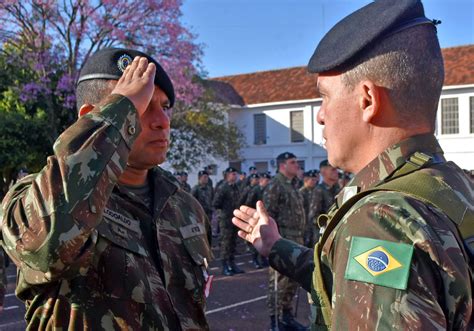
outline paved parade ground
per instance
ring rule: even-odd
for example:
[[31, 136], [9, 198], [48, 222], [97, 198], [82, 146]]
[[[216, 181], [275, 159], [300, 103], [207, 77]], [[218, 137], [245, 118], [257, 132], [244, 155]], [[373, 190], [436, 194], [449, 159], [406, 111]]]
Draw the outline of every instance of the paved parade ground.
[[[256, 270], [253, 265], [251, 256], [244, 243], [240, 242], [236, 259], [238, 266], [246, 271], [246, 273], [228, 277], [220, 275], [220, 259], [216, 258], [210, 265], [211, 274], [215, 275], [207, 305], [207, 314], [211, 330], [221, 331], [238, 330], [268, 330], [270, 324], [266, 304], [268, 280], [268, 268]], [[8, 287], [4, 312], [0, 314], [0, 330], [24, 330], [26, 325], [23, 321], [24, 305], [14, 296], [14, 290], [16, 275], [15, 267], [11, 264], [7, 271]], [[297, 317], [298, 321], [306, 325], [309, 325], [309, 309], [306, 292], [300, 287], [299, 292]], [[218, 258], [218, 250], [214, 248], [214, 253]]]

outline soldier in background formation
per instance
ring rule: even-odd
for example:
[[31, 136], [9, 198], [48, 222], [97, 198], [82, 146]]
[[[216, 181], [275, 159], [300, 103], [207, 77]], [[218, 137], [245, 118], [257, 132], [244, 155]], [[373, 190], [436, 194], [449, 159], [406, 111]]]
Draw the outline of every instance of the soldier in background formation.
[[436, 116], [444, 79], [443, 59], [437, 35], [437, 20], [427, 19], [421, 0], [381, 0], [372, 2], [341, 20], [321, 40], [308, 64], [308, 70], [317, 75], [317, 88], [322, 97], [322, 103], [317, 115], [318, 124], [323, 124], [329, 163], [356, 174], [340, 194], [328, 212], [324, 233], [313, 250], [283, 238], [278, 234], [277, 223], [270, 218], [260, 202], [256, 210], [245, 207], [235, 211], [234, 223], [241, 229], [238, 235], [252, 242], [263, 255], [269, 255], [271, 266], [300, 283], [312, 295], [316, 317], [312, 326], [320, 330], [474, 330], [473, 306], [474, 212], [473, 183], [455, 163], [446, 160], [435, 136]]
[[233, 226], [231, 221], [233, 213], [233, 210], [239, 206], [240, 191], [237, 185], [237, 170], [229, 166], [224, 172], [225, 180], [216, 190], [213, 202], [213, 207], [218, 210], [219, 224], [221, 234], [220, 243], [220, 249], [222, 261], [222, 275], [231, 276], [235, 274], [244, 273], [235, 263], [235, 258], [237, 234], [237, 229]]
[[305, 210], [306, 218], [306, 227], [304, 235], [304, 242], [305, 246], [310, 247], [313, 241], [315, 231], [315, 223], [313, 218], [316, 213], [309, 208], [311, 207], [315, 208], [320, 206], [318, 204], [312, 203], [314, 198], [319, 198], [321, 194], [315, 193], [315, 188], [319, 181], [319, 170], [311, 170], [304, 173], [304, 184], [300, 191], [302, 195], [303, 199], [303, 205]]
[[184, 171], [182, 171], [176, 173], [176, 177], [178, 180], [183, 190], [189, 193], [191, 192], [191, 187], [188, 183], [187, 181], [188, 179], [188, 173]]
[[212, 188], [208, 184], [209, 180], [209, 176], [208, 171], [202, 170], [198, 172], [198, 183], [192, 188], [191, 193], [199, 202], [203, 208], [207, 216], [208, 220], [206, 226], [206, 230], [208, 239], [211, 246], [212, 240], [212, 230], [211, 225], [213, 214], [213, 208], [212, 204], [213, 200], [213, 193]]
[[[271, 217], [278, 221], [278, 228], [284, 238], [303, 244], [303, 240], [305, 228], [305, 212], [303, 204], [303, 197], [296, 187], [297, 175], [299, 168], [296, 156], [290, 152], [286, 152], [281, 154], [276, 158], [278, 170], [277, 175], [273, 178], [264, 192], [263, 200]], [[285, 328], [293, 330], [306, 330], [306, 328], [295, 320], [293, 313], [293, 298], [299, 285], [294, 281], [278, 272], [272, 268], [269, 268], [269, 292], [267, 302], [269, 310], [272, 330], [279, 328]]]
[[[321, 202], [320, 213], [326, 213], [334, 202], [336, 196], [340, 191], [338, 170], [329, 163], [327, 159], [320, 162], [320, 173], [322, 177], [322, 182], [318, 186], [322, 195]], [[309, 207], [314, 210], [319, 209], [314, 206]]]
[[207, 261], [212, 255], [206, 236], [204, 210], [192, 196], [181, 189], [172, 174], [157, 166], [165, 161], [169, 146], [171, 117], [175, 96], [172, 82], [161, 66], [149, 56], [134, 50], [109, 48], [101, 50], [89, 58], [81, 70], [76, 90], [79, 119], [63, 132], [54, 145], [54, 155], [48, 157], [46, 166], [38, 173], [23, 178], [9, 191], [3, 202], [3, 215], [0, 239], [2, 246], [18, 267], [16, 295], [27, 305], [25, 317], [28, 330], [80, 330], [84, 329], [169, 330], [209, 330], [205, 312], [205, 287], [207, 275]]

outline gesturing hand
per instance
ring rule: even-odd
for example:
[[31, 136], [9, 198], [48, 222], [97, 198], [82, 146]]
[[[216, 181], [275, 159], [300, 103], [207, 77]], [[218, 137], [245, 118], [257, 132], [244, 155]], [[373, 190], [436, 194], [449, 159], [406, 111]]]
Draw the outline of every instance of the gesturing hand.
[[148, 63], [148, 60], [144, 57], [140, 57], [136, 56], [131, 64], [127, 66], [121, 77], [112, 92], [112, 94], [119, 94], [128, 98], [134, 105], [140, 117], [146, 110], [154, 93], [154, 82], [156, 67], [154, 63]]
[[268, 214], [262, 201], [257, 201], [257, 209], [254, 209], [247, 206], [242, 206], [233, 212], [234, 216], [231, 222], [240, 229], [238, 235], [245, 240], [253, 244], [253, 245], [261, 255], [265, 257], [268, 256], [273, 245], [277, 240], [281, 238], [276, 223]]

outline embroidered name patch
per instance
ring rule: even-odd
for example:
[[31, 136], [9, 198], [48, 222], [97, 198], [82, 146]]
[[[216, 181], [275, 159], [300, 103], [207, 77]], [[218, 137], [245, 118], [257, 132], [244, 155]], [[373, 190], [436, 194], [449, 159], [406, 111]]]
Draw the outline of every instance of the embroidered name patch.
[[197, 224], [191, 224], [186, 226], [180, 227], [180, 231], [184, 239], [190, 238], [199, 235], [206, 234], [206, 232], [204, 224], [200, 223], [195, 223]]
[[109, 220], [137, 233], [141, 233], [138, 221], [131, 218], [125, 216], [119, 213], [105, 207], [104, 211], [103, 216]]
[[398, 243], [361, 237], [353, 237], [351, 243], [347, 266], [345, 273], [345, 279], [371, 283], [378, 285], [405, 290], [407, 286], [413, 252], [413, 246], [401, 243]]

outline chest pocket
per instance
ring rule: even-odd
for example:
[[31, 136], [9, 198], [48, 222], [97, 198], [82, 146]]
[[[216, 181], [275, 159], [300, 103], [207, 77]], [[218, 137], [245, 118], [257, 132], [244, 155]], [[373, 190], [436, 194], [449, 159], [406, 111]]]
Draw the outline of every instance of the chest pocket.
[[150, 261], [138, 220], [134, 220], [125, 216], [106, 209], [104, 213], [103, 221], [98, 227], [98, 239], [96, 247], [97, 252], [94, 263], [101, 289], [104, 296], [122, 300], [133, 301], [141, 303], [150, 303], [152, 300], [150, 284], [155, 283], [157, 278], [160, 278], [158, 273]]

